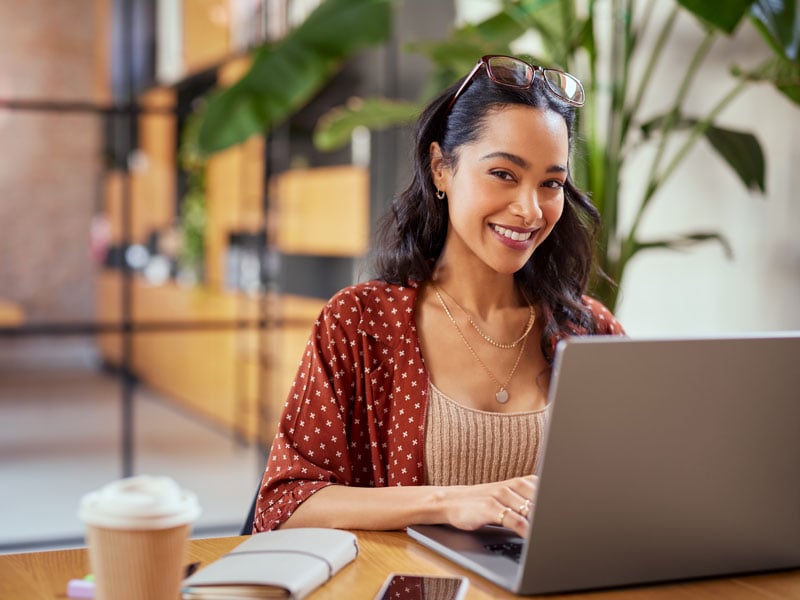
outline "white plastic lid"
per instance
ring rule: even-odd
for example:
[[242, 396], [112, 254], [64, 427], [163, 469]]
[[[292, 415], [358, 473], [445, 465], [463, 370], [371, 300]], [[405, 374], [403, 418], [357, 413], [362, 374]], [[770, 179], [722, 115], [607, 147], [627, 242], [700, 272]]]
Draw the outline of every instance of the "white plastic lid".
[[87, 524], [114, 529], [164, 529], [194, 522], [201, 512], [196, 495], [189, 491], [182, 490], [174, 480], [165, 476], [142, 475], [119, 480], [108, 484], [99, 490], [86, 494], [80, 501], [79, 517]]

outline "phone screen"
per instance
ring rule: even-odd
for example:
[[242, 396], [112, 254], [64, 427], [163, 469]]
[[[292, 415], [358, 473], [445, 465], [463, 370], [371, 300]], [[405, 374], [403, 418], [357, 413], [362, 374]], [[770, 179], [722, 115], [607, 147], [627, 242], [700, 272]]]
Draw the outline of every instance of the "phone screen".
[[460, 600], [464, 598], [468, 584], [468, 579], [461, 577], [429, 576], [402, 574], [393, 574], [387, 580], [375, 600]]

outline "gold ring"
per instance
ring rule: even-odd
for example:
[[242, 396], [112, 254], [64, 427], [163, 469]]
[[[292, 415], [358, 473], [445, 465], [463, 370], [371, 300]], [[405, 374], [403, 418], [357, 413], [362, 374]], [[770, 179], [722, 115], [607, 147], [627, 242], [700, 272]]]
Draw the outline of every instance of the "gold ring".
[[511, 509], [508, 507], [504, 507], [500, 512], [498, 516], [498, 521], [500, 526], [504, 525], [503, 524], [503, 521], [506, 515]]
[[520, 507], [518, 511], [521, 516], [525, 517], [529, 514], [529, 510], [531, 505], [531, 501], [526, 499], [522, 505]]

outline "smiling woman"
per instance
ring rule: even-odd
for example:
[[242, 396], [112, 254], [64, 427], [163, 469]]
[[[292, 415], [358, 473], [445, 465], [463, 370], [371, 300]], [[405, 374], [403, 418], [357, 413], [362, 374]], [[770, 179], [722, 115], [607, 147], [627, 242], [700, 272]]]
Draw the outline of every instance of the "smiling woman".
[[487, 117], [485, 132], [480, 138], [459, 150], [458, 169], [454, 168], [453, 158], [446, 159], [438, 142], [431, 143], [431, 165], [435, 187], [448, 196], [449, 228], [437, 269], [442, 273], [449, 270], [456, 273], [462, 271], [459, 261], [469, 261], [471, 256], [458, 256], [464, 251], [484, 264], [495, 273], [513, 274], [525, 265], [537, 247], [546, 240], [561, 216], [564, 203], [563, 187], [566, 179], [569, 150], [567, 127], [563, 119], [555, 112], [518, 105], [492, 111]]
[[[549, 413], [547, 397], [555, 344], [566, 335], [623, 334], [622, 328], [602, 305], [584, 295], [592, 267], [592, 247], [599, 216], [587, 197], [574, 186], [570, 174], [570, 146], [580, 83], [565, 73], [531, 66], [513, 57], [484, 57], [470, 74], [437, 97], [420, 116], [416, 131], [414, 175], [408, 189], [396, 198], [381, 227], [376, 252], [377, 279], [346, 288], [331, 299], [314, 326], [281, 419], [266, 468], [254, 520], [254, 531], [283, 527], [312, 526], [364, 529], [398, 529], [414, 523], [447, 523], [466, 530], [497, 523], [525, 536], [536, 483], [537, 460]], [[518, 75], [514, 80], [499, 76], [491, 67], [498, 64]]]

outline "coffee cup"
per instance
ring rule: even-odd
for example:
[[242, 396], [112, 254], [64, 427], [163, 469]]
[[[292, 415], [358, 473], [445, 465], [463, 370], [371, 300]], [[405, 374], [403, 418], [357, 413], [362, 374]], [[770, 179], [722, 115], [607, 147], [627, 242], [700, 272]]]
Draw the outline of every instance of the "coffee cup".
[[195, 494], [180, 488], [172, 478], [161, 476], [140, 475], [115, 481], [82, 497], [78, 514], [85, 524], [90, 563], [95, 580], [95, 599], [104, 600], [175, 600], [179, 597], [182, 578], [185, 548], [192, 524], [201, 513]]

